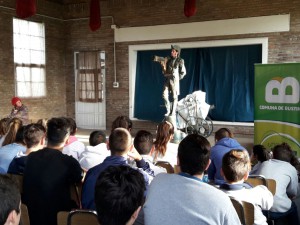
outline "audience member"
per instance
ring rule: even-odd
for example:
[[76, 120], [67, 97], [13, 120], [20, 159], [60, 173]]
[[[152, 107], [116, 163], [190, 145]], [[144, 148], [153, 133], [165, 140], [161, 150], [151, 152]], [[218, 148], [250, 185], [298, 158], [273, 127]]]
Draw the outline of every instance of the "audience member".
[[144, 200], [145, 185], [143, 175], [139, 171], [127, 166], [110, 166], [101, 173], [97, 180], [95, 191], [95, 203], [98, 217], [100, 225], [132, 225], [136, 219], [138, 215]]
[[177, 165], [177, 158], [178, 144], [172, 143], [171, 142], [174, 136], [174, 127], [170, 122], [166, 121], [165, 121], [163, 122], [162, 122], [158, 125], [156, 139], [154, 143], [155, 147], [151, 153], [151, 154], [154, 160], [154, 162], [161, 161], [165, 161], [169, 162], [172, 166]]
[[29, 154], [36, 151], [44, 148], [45, 144], [45, 135], [46, 131], [44, 127], [42, 125], [38, 124], [30, 124], [26, 126], [25, 125], [24, 134], [24, 142], [26, 145], [26, 151], [24, 154], [21, 150], [11, 162], [8, 169], [8, 173], [15, 174], [23, 174], [27, 160]]
[[90, 134], [89, 141], [90, 146], [86, 146], [84, 151], [81, 154], [79, 158], [79, 162], [82, 168], [86, 171], [104, 161], [104, 159], [108, 156], [110, 156], [110, 152], [107, 148], [106, 141], [106, 134], [102, 131], [94, 131]]
[[70, 130], [70, 135], [68, 143], [66, 143], [63, 149], [62, 153], [68, 155], [72, 156], [74, 158], [78, 161], [81, 154], [84, 150], [85, 149], [85, 145], [80, 141], [79, 141], [75, 135], [77, 131], [77, 126], [76, 121], [72, 118], [67, 118], [65, 119], [69, 122]]
[[251, 166], [249, 156], [247, 150], [238, 150], [234, 149], [224, 154], [222, 162], [222, 168], [221, 172], [223, 175], [226, 182], [220, 185], [220, 189], [221, 189], [230, 196], [239, 201], [243, 201], [251, 203], [254, 205], [254, 225], [268, 225], [266, 217], [263, 214], [262, 210], [269, 210], [273, 204], [273, 196], [266, 186], [262, 185], [259, 185], [253, 188], [248, 184], [244, 182], [248, 177]]
[[221, 168], [222, 164], [222, 159], [224, 155], [232, 149], [242, 149], [240, 150], [246, 149], [240, 145], [233, 137], [232, 133], [229, 129], [225, 128], [220, 128], [215, 134], [215, 144], [211, 149], [210, 157], [211, 161], [211, 163], [208, 169], [208, 177], [209, 181], [218, 185], [219, 185], [225, 182], [223, 178], [220, 173]]
[[48, 119], [46, 118], [42, 119], [40, 119], [35, 123], [42, 125], [47, 131], [47, 123]]
[[0, 166], [6, 173], [7, 171], [9, 166], [12, 161], [16, 155], [20, 152], [25, 153], [26, 149], [25, 142], [24, 144], [23, 137], [25, 126], [21, 126], [17, 131], [14, 143], [8, 144], [0, 148]]
[[258, 170], [261, 165], [261, 163], [270, 159], [271, 157], [271, 155], [269, 151], [262, 145], [254, 145], [253, 147], [253, 151], [251, 157], [251, 162], [255, 164], [254, 165], [251, 171], [250, 170], [250, 174], [255, 174], [257, 170]]
[[9, 118], [4, 118], [0, 120], [0, 147], [1, 147], [4, 140], [6, 134], [8, 130], [8, 124]]
[[145, 161], [149, 163], [150, 167], [154, 172], [154, 175], [156, 175], [160, 173], [166, 172], [166, 169], [161, 167], [155, 166], [153, 163], [153, 158], [150, 154], [150, 152], [153, 146], [153, 135], [149, 132], [145, 130], [139, 130], [136, 134], [134, 140], [134, 146], [135, 148]]
[[278, 145], [273, 148], [273, 159], [263, 162], [260, 167], [257, 171], [256, 174], [264, 176], [269, 179], [274, 179], [276, 182], [276, 192], [274, 196], [274, 203], [270, 210], [268, 214], [271, 219], [279, 219], [284, 218], [289, 220], [289, 225], [299, 225], [299, 220], [297, 212], [297, 208], [296, 204], [291, 200], [297, 196], [298, 182], [297, 170], [290, 163], [292, 155], [288, 145], [285, 143]]
[[18, 119], [22, 120], [23, 124], [26, 125], [30, 123], [29, 120], [29, 118], [28, 107], [23, 104], [20, 98], [16, 97], [13, 97], [11, 101], [13, 107], [9, 116], [7, 117], [12, 118], [20, 118]]
[[166, 224], [178, 225], [187, 224], [233, 225], [240, 224], [239, 218], [229, 198], [225, 193], [210, 185], [202, 181], [204, 171], [208, 168], [210, 161], [209, 157], [210, 151], [210, 145], [207, 139], [197, 134], [191, 134], [184, 138], [179, 145], [178, 152], [178, 161], [182, 172], [178, 174], [166, 174], [162, 173], [157, 175], [153, 180], [149, 188], [144, 207], [145, 219], [145, 224], [149, 225]]
[[116, 128], [123, 128], [127, 129], [131, 134], [133, 124], [132, 121], [128, 118], [130, 117], [124, 116], [119, 116], [113, 121], [112, 126], [111, 132], [112, 131]]
[[127, 160], [127, 155], [129, 155], [136, 160], [137, 167], [142, 169], [139, 171], [142, 172], [144, 176], [146, 185], [148, 185], [154, 175], [152, 170], [150, 168], [149, 164], [142, 159], [142, 158], [134, 148], [132, 148], [132, 138], [128, 130], [124, 128], [117, 128], [112, 131], [109, 137], [108, 148], [111, 152], [111, 156], [108, 156], [103, 162], [88, 170], [83, 184], [82, 195], [82, 207], [85, 209], [91, 209], [95, 210], [94, 193], [96, 181], [99, 175], [109, 166], [128, 165]]
[[20, 206], [21, 208], [21, 197], [20, 192], [17, 186], [8, 176], [4, 175], [0, 175], [0, 197], [1, 201], [0, 208], [0, 224], [3, 225], [19, 225], [20, 221], [21, 211]]
[[15, 142], [17, 132], [19, 128], [23, 126], [23, 121], [17, 118], [13, 118], [8, 121], [7, 128], [8, 129], [3, 141], [2, 146], [4, 146], [12, 143]]
[[75, 202], [71, 200], [70, 190], [70, 186], [82, 180], [82, 171], [78, 162], [72, 157], [61, 153], [63, 148], [68, 141], [70, 133], [68, 122], [65, 118], [51, 118], [47, 124], [47, 146], [43, 149], [39, 151], [33, 152], [28, 155], [27, 161], [23, 177], [23, 200], [28, 208], [31, 225], [57, 225], [57, 212], [62, 211], [69, 211], [73, 208], [78, 207]]

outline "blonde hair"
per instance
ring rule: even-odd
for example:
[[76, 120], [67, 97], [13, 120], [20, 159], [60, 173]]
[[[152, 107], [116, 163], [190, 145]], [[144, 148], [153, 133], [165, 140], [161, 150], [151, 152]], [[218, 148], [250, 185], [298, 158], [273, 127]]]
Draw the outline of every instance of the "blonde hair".
[[2, 146], [4, 146], [12, 143], [15, 142], [16, 138], [17, 131], [23, 126], [22, 120], [21, 120], [18, 118], [12, 118], [8, 123], [8, 131], [3, 142]]

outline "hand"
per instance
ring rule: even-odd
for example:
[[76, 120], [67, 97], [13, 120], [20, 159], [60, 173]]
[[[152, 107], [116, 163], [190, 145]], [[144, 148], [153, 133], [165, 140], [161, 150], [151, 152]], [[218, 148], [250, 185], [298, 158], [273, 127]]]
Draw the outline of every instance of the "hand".
[[142, 160], [142, 157], [133, 146], [132, 144], [132, 146], [128, 153], [127, 154], [128, 156], [136, 161], [138, 161]]

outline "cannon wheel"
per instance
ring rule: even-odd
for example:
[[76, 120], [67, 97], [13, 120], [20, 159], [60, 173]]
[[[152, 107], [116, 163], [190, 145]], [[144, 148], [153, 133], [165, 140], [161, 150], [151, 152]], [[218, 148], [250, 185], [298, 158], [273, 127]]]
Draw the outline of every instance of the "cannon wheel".
[[208, 116], [206, 120], [198, 117], [190, 117], [186, 125], [185, 132], [187, 134], [197, 134], [201, 135], [205, 137], [209, 137], [211, 134], [213, 130], [213, 125], [212, 121]]

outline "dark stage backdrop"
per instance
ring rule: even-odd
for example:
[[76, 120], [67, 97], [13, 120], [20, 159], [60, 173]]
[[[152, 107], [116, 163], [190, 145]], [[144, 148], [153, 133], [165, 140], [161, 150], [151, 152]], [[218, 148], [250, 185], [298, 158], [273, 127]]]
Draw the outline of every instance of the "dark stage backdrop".
[[[206, 48], [183, 49], [180, 56], [184, 59], [187, 71], [187, 75], [180, 82], [180, 91], [179, 100], [185, 97], [186, 95], [198, 90], [206, 91], [206, 102], [211, 105], [215, 105], [215, 109], [210, 111], [209, 116], [214, 120], [236, 122], [253, 122], [254, 100], [254, 64], [262, 62], [262, 45], [248, 45], [246, 46], [214, 47]], [[136, 78], [135, 89], [134, 117], [140, 119], [154, 121], [158, 122], [162, 120], [166, 111], [163, 106], [162, 91], [164, 80], [160, 64], [152, 61], [153, 55], [165, 57], [170, 55], [170, 50], [164, 50], [138, 51], [137, 56]]]

